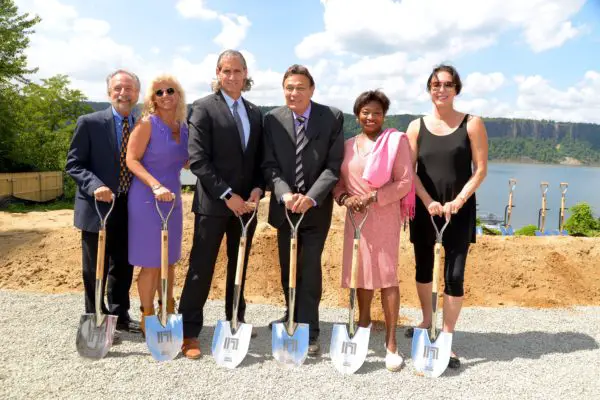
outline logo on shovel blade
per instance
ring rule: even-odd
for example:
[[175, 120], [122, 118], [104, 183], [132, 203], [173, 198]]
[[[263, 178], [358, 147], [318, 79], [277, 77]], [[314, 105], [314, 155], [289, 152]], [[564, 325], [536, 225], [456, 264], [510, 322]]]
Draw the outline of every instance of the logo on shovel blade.
[[349, 342], [343, 342], [341, 352], [344, 354], [356, 355], [356, 350], [357, 346], [355, 343]]
[[293, 339], [285, 339], [283, 345], [287, 350], [287, 352], [292, 353], [297, 352], [298, 348], [298, 345], [297, 340]]
[[169, 343], [173, 342], [172, 341], [172, 332], [170, 331], [161, 331], [157, 332], [157, 341], [159, 344], [164, 342]]
[[437, 360], [438, 358], [438, 350], [440, 350], [436, 347], [429, 346], [425, 346], [424, 349], [423, 357], [426, 358], [430, 358], [434, 360]]
[[239, 341], [237, 338], [232, 338], [226, 337], [223, 344], [223, 348], [225, 349], [236, 350], [238, 349]]
[[89, 329], [87, 339], [88, 345], [94, 345], [94, 347], [96, 347], [100, 346], [104, 343], [106, 336], [106, 334], [103, 330], [99, 329]]

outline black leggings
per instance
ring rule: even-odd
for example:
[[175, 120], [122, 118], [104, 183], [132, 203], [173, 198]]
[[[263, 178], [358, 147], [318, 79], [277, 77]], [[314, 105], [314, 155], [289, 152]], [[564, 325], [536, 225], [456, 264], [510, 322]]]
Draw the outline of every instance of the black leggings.
[[[461, 297], [464, 295], [464, 274], [467, 255], [470, 243], [457, 245], [444, 245], [445, 260], [444, 265], [444, 274], [445, 286], [444, 293], [450, 296]], [[416, 267], [416, 282], [425, 284], [433, 281], [434, 245], [414, 243], [414, 248]]]

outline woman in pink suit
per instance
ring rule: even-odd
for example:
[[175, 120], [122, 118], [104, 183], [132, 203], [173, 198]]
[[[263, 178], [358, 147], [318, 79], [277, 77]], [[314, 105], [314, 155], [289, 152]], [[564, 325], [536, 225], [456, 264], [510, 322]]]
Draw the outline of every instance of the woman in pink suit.
[[[408, 141], [405, 134], [394, 129], [382, 129], [385, 115], [391, 102], [383, 92], [377, 90], [364, 92], [356, 99], [353, 111], [362, 129], [361, 133], [346, 141], [340, 179], [334, 190], [334, 196], [339, 204], [355, 211], [357, 220], [361, 220], [367, 207], [368, 217], [362, 229], [357, 286], [359, 310], [359, 326], [368, 327], [371, 322], [370, 309], [375, 289], [380, 289], [386, 325], [386, 368], [392, 371], [401, 369], [404, 359], [397, 351], [396, 330], [400, 299], [397, 274], [399, 239], [401, 227], [404, 221], [414, 213], [414, 199], [413, 172]], [[354, 230], [347, 214], [345, 225], [342, 286], [349, 288]]]

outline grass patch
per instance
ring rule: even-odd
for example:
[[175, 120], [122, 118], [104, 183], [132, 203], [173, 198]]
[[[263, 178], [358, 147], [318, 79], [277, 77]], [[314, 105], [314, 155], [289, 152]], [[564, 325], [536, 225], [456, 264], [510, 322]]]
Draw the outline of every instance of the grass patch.
[[40, 212], [69, 209], [72, 210], [74, 206], [73, 200], [64, 200], [60, 199], [50, 202], [44, 203], [40, 203], [26, 202], [18, 200], [12, 201], [8, 204], [1, 208], [0, 207], [0, 211], [5, 211], [13, 213], [26, 213], [35, 211]]

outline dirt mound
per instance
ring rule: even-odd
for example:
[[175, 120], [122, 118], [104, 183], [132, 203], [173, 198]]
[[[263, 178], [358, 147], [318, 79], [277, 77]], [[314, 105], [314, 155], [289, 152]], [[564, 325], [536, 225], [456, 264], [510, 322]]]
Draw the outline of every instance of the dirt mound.
[[[560, 307], [576, 305], [600, 305], [600, 238], [550, 237], [482, 237], [470, 250], [465, 281], [465, 306], [492, 306]], [[72, 225], [73, 214], [70, 210], [21, 214], [0, 212], [0, 288], [57, 293], [82, 290], [80, 233]], [[265, 223], [267, 202], [263, 201], [247, 274], [246, 295], [249, 302], [283, 304], [277, 250], [276, 231]], [[323, 304], [330, 306], [345, 306], [347, 302], [347, 290], [340, 289], [342, 243], [343, 239], [343, 210], [336, 207], [333, 224], [323, 255]], [[400, 263], [398, 271], [402, 306], [417, 306], [418, 302], [414, 285], [414, 257], [407, 236], [403, 234], [400, 243]], [[193, 232], [193, 215], [187, 212], [184, 223], [183, 256], [177, 270], [178, 294], [184, 281]], [[225, 253], [223, 245], [219, 256], [210, 298], [223, 298], [225, 290]], [[185, 195], [185, 210], [190, 210], [191, 196]], [[375, 305], [375, 315], [380, 317], [380, 305]], [[132, 294], [137, 295], [134, 285]]]

